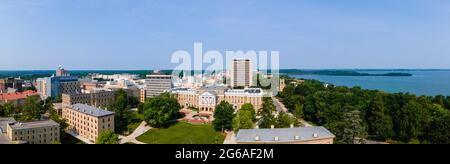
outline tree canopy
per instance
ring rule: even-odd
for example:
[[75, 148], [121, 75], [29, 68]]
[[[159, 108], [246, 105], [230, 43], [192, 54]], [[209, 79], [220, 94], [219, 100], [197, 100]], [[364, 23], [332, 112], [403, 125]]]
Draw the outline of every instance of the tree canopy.
[[[450, 109], [450, 96], [418, 96], [407, 93], [387, 93], [376, 90], [365, 90], [358, 87], [353, 88], [330, 85], [326, 86], [322, 83], [316, 80], [304, 80], [304, 82], [299, 84], [288, 84], [294, 79], [286, 79], [287, 85], [283, 92], [279, 96], [285, 105], [296, 117], [305, 119], [317, 125], [324, 126], [336, 135], [336, 140], [342, 143], [350, 143], [351, 134], [362, 134], [356, 136], [363, 136], [365, 131], [367, 138], [382, 141], [390, 140], [399, 141], [403, 143], [412, 143], [416, 142], [425, 143], [450, 143], [450, 129], [446, 128], [450, 121], [449, 117]], [[360, 114], [355, 114], [357, 110]]]
[[227, 102], [223, 101], [221, 103], [217, 105], [215, 110], [214, 113], [214, 118], [213, 125], [215, 130], [218, 131], [231, 130], [232, 128], [232, 121], [234, 117], [234, 110], [232, 105]]
[[97, 139], [96, 140], [96, 144], [119, 144], [119, 136], [113, 132], [111, 131], [105, 131], [101, 133], [100, 133]]
[[155, 126], [160, 126], [164, 125], [168, 121], [176, 116], [181, 108], [180, 104], [178, 102], [175, 97], [174, 97], [168, 93], [165, 93], [158, 96], [151, 98], [147, 99], [144, 105], [143, 104], [144, 114], [144, 118], [147, 122], [149, 124]]

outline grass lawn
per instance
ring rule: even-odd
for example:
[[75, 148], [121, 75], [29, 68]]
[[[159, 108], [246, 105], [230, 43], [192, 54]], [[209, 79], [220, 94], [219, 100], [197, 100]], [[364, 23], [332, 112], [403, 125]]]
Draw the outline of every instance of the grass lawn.
[[166, 129], [153, 129], [147, 132], [137, 138], [139, 141], [150, 144], [222, 144], [225, 138], [225, 134], [217, 132], [213, 129], [212, 125], [195, 125], [184, 122], [179, 122], [174, 125]]

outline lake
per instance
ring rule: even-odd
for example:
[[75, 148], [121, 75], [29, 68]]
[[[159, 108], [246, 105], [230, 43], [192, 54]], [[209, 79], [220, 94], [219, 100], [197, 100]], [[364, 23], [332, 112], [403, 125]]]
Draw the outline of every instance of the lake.
[[413, 93], [417, 95], [427, 95], [432, 96], [441, 94], [450, 96], [450, 70], [435, 70], [437, 71], [424, 70], [420, 71], [419, 70], [415, 71], [357, 71], [364, 73], [380, 74], [384, 73], [397, 72], [409, 73], [414, 76], [401, 77], [375, 76], [338, 76], [316, 75], [290, 75], [291, 77], [309, 79], [313, 79], [332, 84], [340, 86], [349, 86], [347, 87], [359, 86], [365, 89], [369, 89], [380, 90], [391, 93], [402, 92], [406, 92]]

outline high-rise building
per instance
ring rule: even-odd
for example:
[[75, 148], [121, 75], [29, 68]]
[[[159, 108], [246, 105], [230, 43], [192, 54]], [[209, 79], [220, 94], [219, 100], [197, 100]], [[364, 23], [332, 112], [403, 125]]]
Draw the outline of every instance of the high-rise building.
[[72, 94], [81, 92], [80, 82], [79, 82], [77, 77], [71, 76], [53, 76], [55, 77], [40, 78], [36, 80], [36, 88], [39, 94], [43, 97], [55, 97], [59, 96], [63, 93]]
[[69, 76], [69, 75], [61, 65], [60, 65], [56, 71], [56, 76]]
[[146, 98], [150, 98], [156, 96], [157, 96], [166, 91], [169, 91], [172, 87], [173, 86], [172, 81], [172, 75], [167, 75], [157, 72], [152, 73], [154, 74], [148, 75], [147, 74], [147, 78], [145, 81], [145, 87], [141, 89], [141, 94], [140, 99], [141, 97], [141, 102], [144, 102]]
[[81, 91], [81, 85], [76, 76], [68, 76], [67, 72], [61, 68], [59, 68], [57, 72], [57, 74], [62, 75], [64, 76], [55, 76], [43, 78], [38, 78], [36, 81], [36, 88], [38, 92], [41, 96], [42, 97], [46, 98], [47, 97], [55, 97], [59, 96], [63, 93], [69, 94], [80, 93]]
[[97, 138], [102, 132], [106, 131], [110, 131], [114, 132], [114, 112], [104, 110], [87, 105], [83, 104], [76, 104], [72, 105], [63, 107], [62, 116], [63, 118], [67, 119], [68, 129], [72, 131], [81, 137], [85, 138], [93, 142], [95, 142]]
[[234, 59], [231, 64], [230, 74], [231, 76], [231, 87], [249, 87], [253, 85], [253, 74], [251, 61], [248, 59]]

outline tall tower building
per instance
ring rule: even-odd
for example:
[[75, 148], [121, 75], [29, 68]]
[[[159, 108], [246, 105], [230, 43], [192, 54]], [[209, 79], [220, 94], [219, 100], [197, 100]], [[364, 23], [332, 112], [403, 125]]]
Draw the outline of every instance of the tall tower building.
[[248, 59], [234, 59], [232, 62], [230, 73], [231, 73], [231, 87], [248, 87], [252, 86], [253, 82], [253, 78], [252, 65], [251, 61]]
[[56, 76], [70, 76], [68, 74], [62, 66], [60, 65], [56, 71]]

